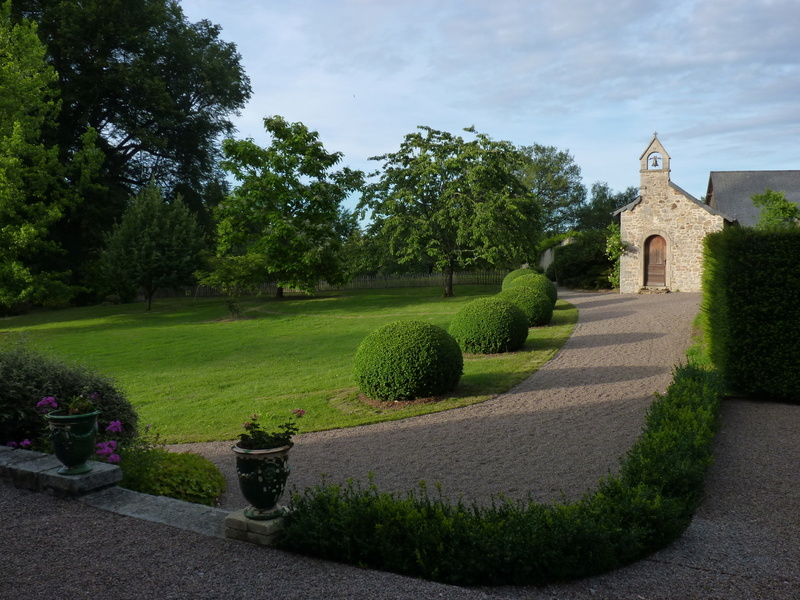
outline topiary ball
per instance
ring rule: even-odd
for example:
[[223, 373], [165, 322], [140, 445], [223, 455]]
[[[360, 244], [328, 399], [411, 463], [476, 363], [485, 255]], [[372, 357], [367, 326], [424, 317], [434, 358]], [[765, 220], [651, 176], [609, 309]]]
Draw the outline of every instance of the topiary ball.
[[528, 326], [540, 326], [548, 324], [552, 320], [553, 310], [553, 304], [549, 296], [541, 290], [530, 287], [522, 286], [516, 286], [500, 292], [496, 297], [500, 299], [508, 301], [517, 306], [524, 312], [528, 320]]
[[494, 297], [475, 300], [464, 306], [454, 317], [448, 330], [465, 352], [476, 354], [498, 353], [517, 350], [523, 346], [528, 336], [528, 320], [522, 309], [508, 301]]
[[527, 267], [514, 270], [507, 274], [504, 278], [501, 285], [501, 289], [504, 290], [508, 289], [513, 281], [522, 276], [529, 275], [537, 272]]
[[382, 326], [367, 336], [359, 346], [354, 359], [354, 376], [360, 391], [369, 397], [384, 401], [405, 400], [444, 394], [455, 389], [463, 371], [463, 356], [458, 343], [443, 329], [434, 325], [418, 321], [398, 321]]
[[546, 276], [542, 274], [534, 273], [535, 274], [523, 275], [513, 280], [506, 289], [510, 289], [519, 286], [530, 287], [544, 292], [551, 300], [553, 306], [555, 306], [557, 299], [557, 289], [554, 283]]

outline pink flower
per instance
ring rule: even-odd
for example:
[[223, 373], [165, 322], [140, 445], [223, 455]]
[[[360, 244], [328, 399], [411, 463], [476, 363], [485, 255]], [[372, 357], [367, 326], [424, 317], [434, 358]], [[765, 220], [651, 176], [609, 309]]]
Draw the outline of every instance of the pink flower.
[[28, 439], [25, 439], [19, 443], [19, 447], [24, 448], [31, 446], [32, 442]]
[[11, 441], [7, 442], [6, 446], [12, 448], [16, 448], [18, 445], [18, 443], [14, 441]]
[[306, 411], [302, 409], [299, 408], [297, 409], [292, 410], [292, 414], [294, 414], [298, 416], [299, 417], [301, 417], [306, 414]]
[[114, 432], [117, 433], [122, 432], [122, 426], [121, 421], [117, 420], [115, 421], [111, 421], [108, 426], [107, 425], [106, 431], [110, 432]]
[[115, 464], [119, 462], [120, 462], [120, 456], [117, 454], [112, 454], [108, 456], [106, 460], [110, 463]]
[[251, 424], [250, 422], [246, 422], [244, 423], [243, 423], [242, 427], [246, 429], [251, 426]]
[[112, 456], [117, 448], [117, 444], [115, 440], [111, 440], [107, 442], [101, 442], [96, 444], [97, 449], [96, 452], [99, 456], [103, 457], [107, 457], [107, 460]]
[[58, 405], [54, 397], [50, 396], [51, 397], [44, 397], [37, 403], [36, 407], [40, 409], [42, 412], [46, 412], [50, 409], [58, 408]]

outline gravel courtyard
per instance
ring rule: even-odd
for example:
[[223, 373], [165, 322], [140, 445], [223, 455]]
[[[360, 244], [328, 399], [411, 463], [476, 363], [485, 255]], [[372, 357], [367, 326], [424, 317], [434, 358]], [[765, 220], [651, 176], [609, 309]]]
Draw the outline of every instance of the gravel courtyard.
[[[800, 505], [800, 406], [729, 399], [724, 403], [714, 465], [710, 471], [705, 500], [684, 536], [670, 547], [634, 565], [603, 576], [545, 588], [457, 588], [297, 556], [273, 550], [203, 536], [0, 485], [0, 507], [3, 517], [0, 533], [0, 598], [206, 598], [351, 598], [402, 599], [443, 598], [562, 599], [593, 598], [800, 598], [800, 547], [797, 542]], [[562, 296], [581, 310], [575, 333], [556, 357], [525, 382], [496, 399], [461, 409], [394, 422], [300, 436], [292, 452], [290, 486], [303, 487], [316, 484], [323, 472], [329, 481], [364, 479], [370, 471], [381, 490], [407, 490], [422, 481], [441, 484], [444, 495], [485, 502], [494, 494], [545, 501], [577, 498], [607, 473], [616, 471], [619, 459], [633, 443], [641, 429], [652, 393], [666, 389], [674, 365], [683, 359], [700, 301], [700, 294], [624, 295], [566, 292]], [[222, 505], [233, 510], [245, 506], [234, 479], [230, 442], [185, 445], [217, 463], [229, 479], [230, 490]]]

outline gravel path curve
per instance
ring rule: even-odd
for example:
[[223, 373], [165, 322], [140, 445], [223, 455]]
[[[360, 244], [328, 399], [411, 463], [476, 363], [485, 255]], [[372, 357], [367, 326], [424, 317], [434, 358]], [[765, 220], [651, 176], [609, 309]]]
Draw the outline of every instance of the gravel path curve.
[[[563, 292], [561, 296], [579, 307], [579, 320], [573, 335], [556, 357], [525, 382], [495, 399], [460, 409], [391, 422], [301, 435], [292, 450], [290, 487], [304, 488], [318, 483], [323, 472], [329, 482], [339, 483], [348, 478], [364, 481], [371, 472], [380, 490], [403, 491], [416, 487], [421, 480], [440, 484], [446, 497], [487, 502], [499, 492], [513, 498], [525, 498], [529, 492], [536, 501], [576, 499], [604, 475], [617, 468], [620, 456], [633, 444], [644, 423], [645, 413], [655, 391], [663, 391], [670, 381], [672, 367], [684, 358], [699, 300], [698, 294], [632, 296]], [[230, 492], [223, 498], [222, 507], [238, 509], [247, 505], [239, 493], [229, 442], [181, 445], [177, 448], [204, 455], [218, 465], [228, 479]]]
[[[0, 485], [0, 598], [80, 598], [87, 597], [191, 599], [250, 598], [456, 599], [713, 598], [800, 598], [800, 548], [797, 543], [800, 508], [800, 406], [729, 400], [723, 406], [722, 424], [704, 503], [684, 536], [670, 547], [634, 565], [602, 576], [545, 588], [508, 588], [464, 589], [300, 557], [273, 550], [203, 536]], [[396, 422], [300, 436], [292, 454], [292, 483], [300, 488], [317, 483], [322, 472], [331, 482], [372, 472], [381, 490], [405, 490], [422, 480], [441, 483], [445, 495], [485, 501], [500, 490], [515, 498], [531, 493], [537, 501], [578, 497], [617, 465], [640, 431], [653, 392], [666, 389], [673, 365], [682, 360], [699, 302], [699, 294], [636, 296], [568, 293], [562, 295], [581, 310], [574, 335], [554, 359], [521, 385], [496, 399], [470, 407]], [[184, 445], [212, 459], [227, 473], [232, 489], [223, 505], [234, 510], [245, 506], [233, 480], [229, 443]]]

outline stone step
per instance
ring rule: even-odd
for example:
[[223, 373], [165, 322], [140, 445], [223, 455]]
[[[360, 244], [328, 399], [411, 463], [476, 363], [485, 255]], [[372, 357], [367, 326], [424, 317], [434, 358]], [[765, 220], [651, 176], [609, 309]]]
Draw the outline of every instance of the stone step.
[[28, 450], [0, 447], [0, 479], [8, 480], [16, 487], [79, 501], [93, 507], [127, 516], [164, 524], [213, 537], [223, 537], [263, 545], [271, 545], [282, 526], [282, 518], [266, 521], [254, 521], [244, 516], [244, 510], [232, 513], [227, 510], [183, 501], [172, 498], [141, 493], [115, 486], [122, 478], [122, 473], [118, 466], [96, 461], [88, 461], [93, 471], [78, 475], [62, 475], [56, 472], [62, 465], [53, 455]]
[[93, 469], [87, 473], [76, 475], [63, 475], [57, 472], [62, 465], [55, 456], [39, 452], [5, 447], [0, 447], [0, 478], [10, 479], [16, 487], [49, 494], [65, 498], [78, 496], [114, 485], [122, 480], [122, 473], [118, 466], [102, 462], [86, 461]]

